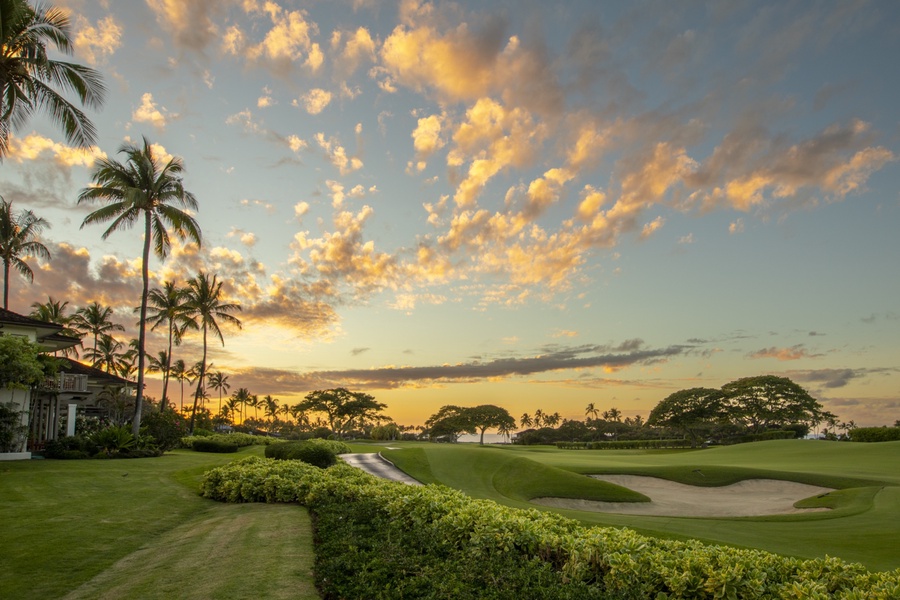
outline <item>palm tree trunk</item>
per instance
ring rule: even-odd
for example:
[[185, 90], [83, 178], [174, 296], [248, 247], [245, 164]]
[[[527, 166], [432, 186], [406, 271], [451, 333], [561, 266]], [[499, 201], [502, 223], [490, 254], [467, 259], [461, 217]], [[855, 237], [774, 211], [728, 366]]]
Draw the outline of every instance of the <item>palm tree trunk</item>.
[[3, 308], [8, 310], [8, 293], [9, 287], [8, 283], [9, 277], [10, 264], [8, 260], [4, 260], [4, 301]]
[[132, 427], [132, 432], [135, 437], [139, 436], [142, 407], [144, 379], [146, 315], [149, 291], [149, 258], [151, 239], [151, 215], [150, 211], [145, 211], [145, 236], [142, 260], [142, 280], [143, 284], [142, 293], [140, 315], [138, 345], [138, 371], [135, 410]]
[[202, 391], [205, 374], [206, 361], [207, 355], [207, 326], [204, 321], [203, 328], [203, 352], [198, 382], [195, 394], [192, 414], [189, 429], [189, 435], [193, 434], [197, 408], [198, 401]]
[[164, 377], [162, 393], [162, 398], [160, 404], [164, 411], [168, 404], [167, 391], [171, 365], [173, 338], [173, 324], [170, 317], [169, 324], [169, 339], [168, 350], [166, 358], [166, 369], [164, 373]]

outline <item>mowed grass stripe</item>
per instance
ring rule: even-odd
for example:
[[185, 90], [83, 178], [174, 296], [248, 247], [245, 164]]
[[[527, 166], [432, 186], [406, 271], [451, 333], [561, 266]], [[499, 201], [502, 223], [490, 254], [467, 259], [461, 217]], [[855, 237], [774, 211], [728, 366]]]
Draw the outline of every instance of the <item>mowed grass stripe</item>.
[[[198, 485], [202, 472], [240, 457], [262, 454], [262, 447], [251, 447], [229, 455], [177, 451], [151, 459], [58, 461], [40, 460], [0, 463], [0, 548], [0, 598], [30, 599], [61, 598], [100, 577], [130, 556], [152, 546], [162, 555], [169, 554], [173, 565], [183, 562], [191, 569], [218, 568], [200, 538], [183, 548], [168, 550], [181, 535], [190, 533], [190, 524], [200, 525], [223, 506], [198, 496]], [[303, 590], [313, 565], [308, 519], [302, 507], [292, 507], [297, 514], [297, 524], [257, 537], [277, 546], [274, 555], [290, 555], [307, 560], [292, 572], [281, 572], [273, 590], [291, 586]], [[232, 591], [223, 597], [252, 597], [258, 585], [254, 575], [270, 565], [244, 563], [241, 569], [217, 569], [223, 585], [230, 585]], [[175, 587], [188, 593], [194, 583], [193, 571], [165, 571]], [[282, 510], [278, 507], [261, 506], [258, 512], [247, 512], [263, 526], [266, 520], [265, 509]], [[248, 545], [238, 540], [235, 547], [223, 549], [239, 558]], [[319, 598], [304, 592], [295, 598]], [[305, 528], [306, 534], [298, 537], [298, 528]]]
[[217, 598], [242, 599], [269, 598], [276, 599], [299, 598], [319, 598], [314, 586], [311, 567], [313, 560], [311, 526], [307, 510], [296, 505], [237, 504], [232, 505], [220, 504], [156, 538], [152, 542], [124, 558], [72, 593], [65, 596], [66, 600], [160, 599], [177, 598], [184, 600]]

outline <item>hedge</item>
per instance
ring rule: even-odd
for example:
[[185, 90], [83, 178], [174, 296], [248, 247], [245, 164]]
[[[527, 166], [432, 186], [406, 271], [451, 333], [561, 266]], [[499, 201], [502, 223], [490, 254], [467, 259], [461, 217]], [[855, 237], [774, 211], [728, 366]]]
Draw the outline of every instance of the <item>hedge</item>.
[[265, 457], [280, 460], [298, 460], [322, 468], [327, 468], [337, 463], [337, 456], [331, 447], [323, 444], [312, 443], [305, 441], [289, 442], [267, 446], [265, 450]]
[[877, 442], [900, 441], [900, 427], [864, 427], [849, 430], [848, 435], [851, 441], [856, 442]]
[[664, 440], [654, 439], [644, 439], [642, 440], [595, 441], [591, 442], [555, 442], [556, 447], [562, 449], [647, 449], [680, 448], [690, 448], [691, 444], [690, 440], [682, 439], [668, 439]]
[[862, 566], [833, 558], [802, 560], [759, 551], [645, 537], [627, 529], [591, 527], [553, 513], [509, 508], [488, 500], [473, 499], [456, 490], [434, 485], [419, 487], [384, 481], [342, 463], [325, 471], [297, 461], [277, 461], [250, 457], [207, 472], [201, 484], [202, 496], [228, 502], [298, 502], [309, 507], [316, 521], [316, 579], [325, 599], [384, 598], [505, 599], [674, 598], [837, 598], [849, 600], [900, 598], [900, 569], [890, 572], [869, 572]]
[[233, 433], [206, 435], [201, 435], [187, 436], [180, 439], [181, 447], [191, 449], [198, 440], [212, 440], [242, 447], [257, 445], [269, 445], [275, 443], [283, 443], [279, 439], [266, 436], [258, 436], [250, 434], [240, 433]]
[[238, 451], [238, 444], [232, 442], [216, 439], [212, 436], [207, 437], [200, 437], [193, 441], [192, 445], [192, 449], [198, 452], [221, 453], [233, 453]]

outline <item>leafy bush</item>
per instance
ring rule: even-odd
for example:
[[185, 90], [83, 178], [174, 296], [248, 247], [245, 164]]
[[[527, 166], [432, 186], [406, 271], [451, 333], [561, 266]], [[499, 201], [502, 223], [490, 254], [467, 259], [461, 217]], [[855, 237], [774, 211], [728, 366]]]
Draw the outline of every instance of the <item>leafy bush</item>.
[[280, 460], [298, 460], [325, 469], [337, 463], [337, 456], [333, 449], [324, 443], [317, 443], [309, 441], [289, 442], [275, 444], [265, 447], [265, 457]]
[[239, 446], [234, 442], [215, 439], [215, 436], [197, 438], [193, 440], [192, 447], [194, 451], [216, 453], [232, 453], [237, 452]]
[[848, 433], [850, 441], [857, 442], [875, 442], [900, 441], [900, 427], [863, 427], [859, 428], [850, 429]]
[[142, 417], [141, 426], [141, 434], [151, 436], [160, 451], [164, 452], [178, 447], [181, 439], [187, 432], [187, 423], [185, 417], [171, 410], [159, 412], [152, 412]]
[[509, 508], [439, 486], [416, 487], [380, 480], [345, 464], [322, 470], [298, 461], [276, 461], [250, 457], [207, 472], [201, 484], [202, 496], [228, 502], [298, 502], [309, 507], [316, 519], [316, 578], [325, 598], [567, 599], [636, 598], [800, 598], [887, 599], [900, 597], [900, 571], [868, 573], [864, 567], [831, 558], [804, 560], [757, 551], [645, 537], [626, 529], [588, 527], [554, 513]]
[[110, 457], [118, 455], [121, 451], [130, 449], [136, 446], [137, 441], [127, 426], [112, 426], [98, 432], [89, 437], [89, 442], [98, 448], [98, 453]]
[[56, 459], [82, 459], [89, 458], [92, 447], [85, 437], [81, 436], [67, 436], [54, 440], [47, 441], [42, 454], [45, 458]]
[[185, 448], [192, 448], [194, 443], [200, 439], [214, 440], [225, 443], [235, 445], [238, 447], [243, 447], [255, 445], [267, 445], [276, 441], [276, 438], [272, 438], [243, 433], [229, 433], [225, 434], [201, 435], [187, 436], [180, 439], [181, 446]]
[[21, 445], [28, 426], [22, 425], [22, 413], [16, 409], [16, 405], [10, 402], [5, 404], [0, 404], [0, 452], [17, 452]]

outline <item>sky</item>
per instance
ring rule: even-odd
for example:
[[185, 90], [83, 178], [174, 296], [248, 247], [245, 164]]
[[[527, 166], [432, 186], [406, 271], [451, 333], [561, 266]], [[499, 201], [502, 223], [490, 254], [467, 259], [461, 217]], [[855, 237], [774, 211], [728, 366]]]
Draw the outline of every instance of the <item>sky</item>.
[[[103, 226], [80, 226], [93, 207], [75, 204], [99, 157], [123, 161], [120, 146], [147, 138], [162, 155], [183, 158], [185, 186], [198, 199], [203, 246], [175, 244], [166, 260], [151, 259], [152, 284], [182, 283], [202, 270], [217, 274], [229, 299], [240, 304], [243, 329], [224, 328], [225, 344], [210, 344], [210, 360], [232, 385], [294, 404], [312, 390], [341, 386], [375, 395], [398, 424], [420, 424], [442, 405], [497, 404], [517, 416], [537, 409], [583, 420], [587, 404], [645, 417], [666, 395], [689, 387], [719, 387], [738, 378], [767, 374], [790, 377], [843, 420], [862, 425], [891, 424], [900, 417], [900, 109], [896, 57], [900, 55], [900, 5], [893, 1], [801, 2], [542, 2], [170, 0], [56, 0], [71, 16], [76, 62], [99, 69], [109, 90], [103, 109], [88, 112], [99, 132], [97, 145], [84, 152], [69, 147], [59, 129], [40, 116], [16, 132], [0, 172], [0, 194], [18, 210], [29, 209], [52, 223], [42, 239], [53, 255], [47, 264], [33, 259], [34, 284], [14, 276], [9, 309], [27, 314], [35, 301], [68, 300], [70, 311], [95, 300], [113, 307], [128, 336], [137, 336], [133, 308], [139, 304], [141, 231], [123, 231], [102, 240]], [[200, 359], [200, 338], [194, 334], [173, 353], [190, 364]], [[148, 353], [166, 348], [161, 331], [148, 338]], [[147, 394], [158, 398], [160, 381], [152, 375]]]

